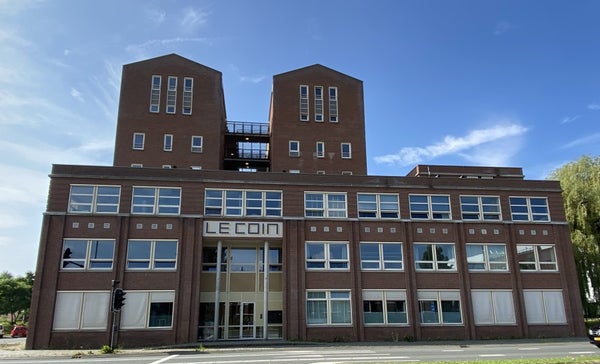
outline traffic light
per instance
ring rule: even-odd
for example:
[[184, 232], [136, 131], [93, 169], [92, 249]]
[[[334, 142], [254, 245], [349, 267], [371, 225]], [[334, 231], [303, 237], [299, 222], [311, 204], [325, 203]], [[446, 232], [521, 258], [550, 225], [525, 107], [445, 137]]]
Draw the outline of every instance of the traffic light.
[[113, 310], [118, 311], [120, 310], [125, 303], [125, 298], [126, 292], [124, 292], [121, 288], [117, 288], [114, 290], [113, 299]]

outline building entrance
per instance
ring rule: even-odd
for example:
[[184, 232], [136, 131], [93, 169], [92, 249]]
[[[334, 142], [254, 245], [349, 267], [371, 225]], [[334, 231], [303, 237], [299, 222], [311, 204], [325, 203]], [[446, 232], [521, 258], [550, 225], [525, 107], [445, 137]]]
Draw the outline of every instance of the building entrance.
[[228, 339], [251, 339], [256, 338], [255, 313], [255, 302], [230, 302], [229, 305], [228, 334]]

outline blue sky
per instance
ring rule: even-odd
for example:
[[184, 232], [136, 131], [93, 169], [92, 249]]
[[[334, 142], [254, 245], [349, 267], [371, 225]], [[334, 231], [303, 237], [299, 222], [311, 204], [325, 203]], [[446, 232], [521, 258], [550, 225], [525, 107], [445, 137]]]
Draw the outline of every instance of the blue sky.
[[600, 141], [600, 1], [421, 0], [331, 1], [231, 0], [188, 1], [128, 0], [80, 1], [72, 0], [0, 0], [0, 147], [4, 153], [0, 163], [0, 270], [20, 275], [35, 268], [42, 215], [45, 208], [51, 164], [111, 165], [122, 65], [173, 52], [222, 72], [228, 119], [240, 121], [267, 121], [272, 75], [319, 63], [364, 81], [369, 175], [404, 175], [416, 164], [495, 165], [523, 167], [527, 179], [544, 179], [553, 170], [586, 154], [598, 156]]

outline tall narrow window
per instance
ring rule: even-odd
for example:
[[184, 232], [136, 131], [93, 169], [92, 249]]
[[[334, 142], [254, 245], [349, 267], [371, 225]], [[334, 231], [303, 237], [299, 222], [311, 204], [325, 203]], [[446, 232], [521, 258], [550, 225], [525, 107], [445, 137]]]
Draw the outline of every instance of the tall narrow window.
[[166, 108], [166, 112], [170, 114], [174, 114], [176, 111], [176, 101], [177, 77], [171, 76], [169, 76], [168, 79], [167, 101]]
[[172, 151], [173, 147], [173, 135], [171, 134], [165, 134], [164, 137], [164, 148], [163, 146], [164, 151]]
[[308, 86], [304, 85], [300, 85], [300, 121], [308, 121], [309, 119], [309, 105]]
[[184, 77], [183, 96], [182, 113], [185, 115], [191, 115], [192, 113], [193, 86], [193, 78], [186, 77], [185, 79]]
[[292, 157], [299, 157], [300, 155], [300, 151], [299, 147], [300, 143], [299, 141], [289, 141], [289, 156]]
[[151, 92], [150, 105], [150, 112], [154, 113], [158, 113], [160, 109], [160, 98], [161, 80], [161, 76], [155, 75], [153, 76], [152, 77]]
[[133, 138], [133, 149], [136, 150], [144, 150], [145, 136], [145, 134], [143, 133], [134, 133]]
[[329, 121], [332, 122], [338, 122], [338, 92], [337, 87], [329, 87]]
[[203, 148], [203, 137], [201, 136], [192, 136], [191, 143], [191, 151], [195, 153], [201, 153]]
[[323, 87], [321, 86], [315, 86], [314, 92], [316, 93], [314, 94], [315, 100], [315, 121], [318, 122], [322, 122], [323, 120]]
[[352, 158], [351, 151], [351, 144], [349, 143], [341, 143], [341, 158], [344, 159], [350, 159]]
[[316, 157], [319, 158], [324, 158], [325, 154], [324, 149], [324, 142], [316, 142]]

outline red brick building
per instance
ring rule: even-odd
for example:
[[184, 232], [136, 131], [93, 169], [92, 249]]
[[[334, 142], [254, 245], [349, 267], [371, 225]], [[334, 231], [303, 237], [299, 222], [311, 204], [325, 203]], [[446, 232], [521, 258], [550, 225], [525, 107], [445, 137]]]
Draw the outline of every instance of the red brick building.
[[[348, 341], [516, 338], [584, 335], [584, 323], [571, 244], [558, 182], [525, 180], [521, 168], [436, 166], [418, 166], [405, 177], [367, 176], [362, 81], [317, 64], [274, 76], [268, 124], [227, 121], [220, 72], [173, 54], [124, 66], [113, 166], [53, 165], [47, 209], [43, 221], [27, 348], [51, 348], [98, 347], [109, 342], [114, 319], [119, 346], [169, 345], [212, 340], [343, 340]], [[124, 307], [112, 315], [112, 281], [126, 292]]]

